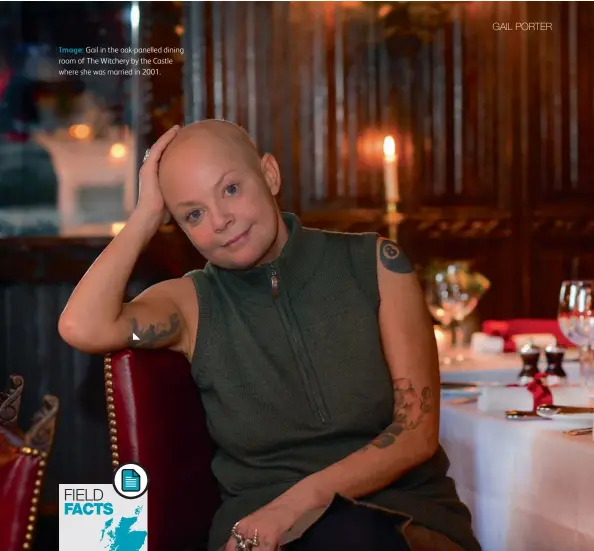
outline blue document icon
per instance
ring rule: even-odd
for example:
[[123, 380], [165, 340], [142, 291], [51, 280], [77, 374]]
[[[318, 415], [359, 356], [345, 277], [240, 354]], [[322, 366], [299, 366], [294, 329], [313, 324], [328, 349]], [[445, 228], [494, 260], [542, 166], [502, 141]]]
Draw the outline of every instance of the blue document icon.
[[127, 492], [135, 492], [140, 491], [140, 476], [135, 469], [124, 469], [122, 472], [122, 491]]

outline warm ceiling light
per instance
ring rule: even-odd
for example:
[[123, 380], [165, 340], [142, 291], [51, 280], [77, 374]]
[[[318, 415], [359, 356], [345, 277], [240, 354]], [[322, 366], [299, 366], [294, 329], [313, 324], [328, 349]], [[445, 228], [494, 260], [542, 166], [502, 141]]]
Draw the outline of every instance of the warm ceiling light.
[[76, 139], [83, 140], [90, 138], [91, 134], [91, 129], [88, 125], [84, 124], [78, 124], [70, 126], [69, 131], [70, 136]]
[[393, 8], [391, 5], [385, 5], [381, 6], [378, 12], [379, 17], [382, 18], [386, 17], [388, 14], [392, 12]]
[[124, 144], [120, 143], [115, 143], [111, 146], [109, 154], [112, 158], [117, 159], [123, 159], [127, 154], [127, 148]]

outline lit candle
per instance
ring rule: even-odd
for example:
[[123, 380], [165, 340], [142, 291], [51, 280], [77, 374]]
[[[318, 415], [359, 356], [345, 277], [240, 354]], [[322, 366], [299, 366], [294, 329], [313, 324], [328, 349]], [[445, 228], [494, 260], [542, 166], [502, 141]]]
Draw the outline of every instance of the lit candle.
[[384, 161], [384, 177], [385, 195], [386, 203], [389, 207], [398, 202], [399, 198], [397, 164], [396, 146], [394, 138], [391, 136], [386, 136], [383, 143]]

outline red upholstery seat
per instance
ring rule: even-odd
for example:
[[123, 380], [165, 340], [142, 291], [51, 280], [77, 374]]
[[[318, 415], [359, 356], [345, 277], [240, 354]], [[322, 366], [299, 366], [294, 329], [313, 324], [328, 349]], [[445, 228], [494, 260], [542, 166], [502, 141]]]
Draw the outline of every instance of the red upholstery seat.
[[556, 337], [558, 344], [562, 346], [571, 347], [575, 346], [563, 334], [556, 319], [538, 319], [520, 318], [522, 319], [500, 320], [490, 320], [483, 322], [483, 332], [491, 336], [500, 336], [504, 338], [504, 352], [514, 352], [516, 348], [512, 337], [516, 335], [545, 333], [552, 334]]
[[199, 393], [191, 374], [189, 362], [180, 354], [165, 350], [126, 350], [105, 356], [105, 379], [113, 469], [130, 462], [139, 464], [146, 470], [149, 478], [148, 495], [148, 551], [181, 551], [201, 549], [206, 541], [213, 515], [219, 505], [219, 491], [210, 467], [214, 446], [207, 431], [205, 417]]
[[12, 374], [8, 390], [0, 394], [0, 551], [21, 551], [33, 548], [35, 529], [40, 505], [39, 500], [43, 485], [47, 463], [53, 441], [59, 402], [55, 396], [48, 395], [44, 396], [44, 405], [34, 417], [31, 427], [25, 434], [18, 426], [19, 407], [24, 385], [23, 378]]

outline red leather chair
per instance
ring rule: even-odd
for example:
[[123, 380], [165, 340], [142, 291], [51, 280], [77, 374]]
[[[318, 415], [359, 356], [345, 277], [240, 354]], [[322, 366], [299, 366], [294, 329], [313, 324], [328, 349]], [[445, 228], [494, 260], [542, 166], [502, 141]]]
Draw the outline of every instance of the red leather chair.
[[218, 488], [211, 470], [211, 460], [215, 449], [206, 427], [205, 415], [198, 390], [191, 375], [189, 363], [183, 355], [165, 350], [126, 350], [105, 356], [104, 371], [113, 470], [126, 463], [137, 463], [146, 470], [149, 478], [148, 493], [148, 551], [191, 551], [204, 549], [213, 515], [220, 503]]
[[552, 334], [556, 337], [558, 345], [569, 347], [576, 346], [568, 340], [562, 332], [556, 319], [541, 319], [519, 318], [521, 319], [501, 320], [488, 320], [483, 323], [483, 332], [492, 336], [501, 336], [504, 340], [504, 352], [516, 352], [516, 347], [512, 337], [516, 335], [545, 333]]
[[59, 408], [59, 401], [55, 396], [49, 395], [44, 396], [44, 405], [34, 417], [33, 422], [29, 430], [25, 434], [18, 426], [19, 409], [24, 385], [23, 378], [12, 374], [7, 392], [0, 393], [0, 551], [19, 551], [32, 549], [39, 510], [39, 498], [43, 485], [48, 458], [52, 447], [57, 416]]

